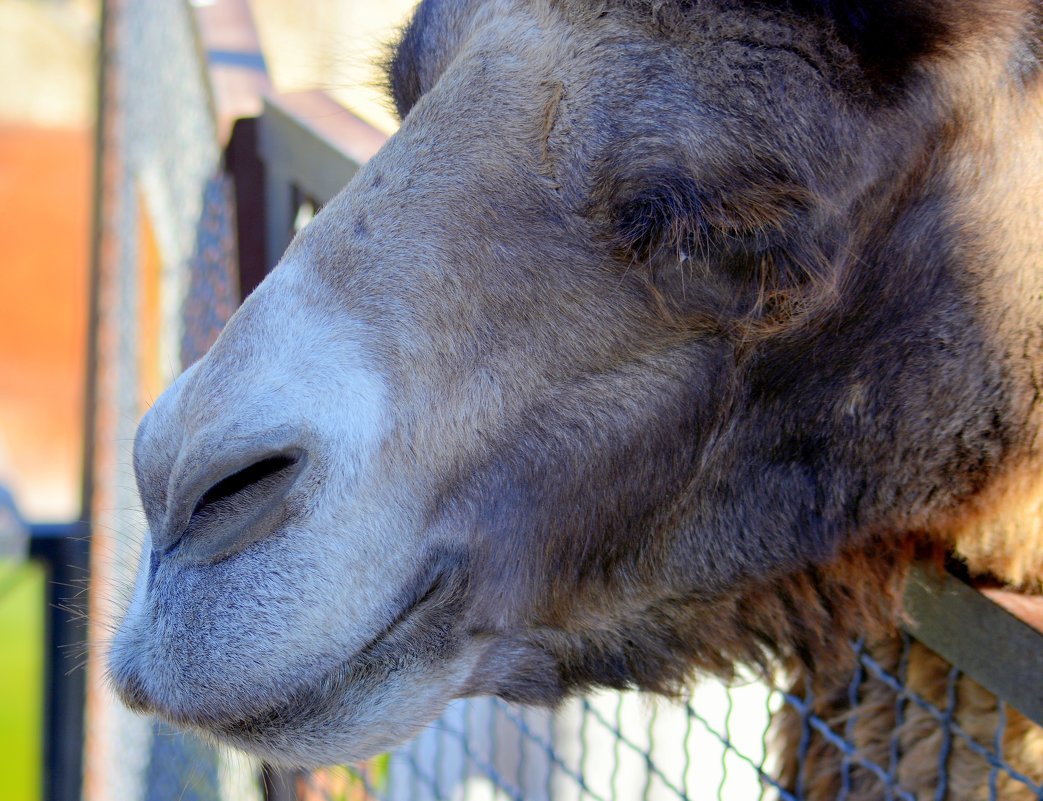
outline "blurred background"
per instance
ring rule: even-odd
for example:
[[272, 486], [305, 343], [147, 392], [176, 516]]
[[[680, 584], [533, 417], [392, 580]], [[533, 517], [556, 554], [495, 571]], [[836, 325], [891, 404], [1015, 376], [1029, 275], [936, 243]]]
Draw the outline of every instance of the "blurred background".
[[43, 780], [44, 640], [46, 616], [45, 569], [39, 562], [19, 563], [15, 558], [26, 544], [14, 542], [11, 502], [32, 521], [71, 521], [80, 517], [83, 446], [88, 271], [90, 251], [92, 154], [99, 7], [95, 0], [1, 0], [0, 11], [0, 165], [0, 483], [11, 495], [0, 494], [0, 507], [7, 506], [6, 547], [0, 546], [0, 657], [0, 799], [41, 799]]
[[[45, 783], [44, 720], [46, 672], [82, 671], [86, 654], [79, 647], [60, 654], [62, 664], [48, 665], [45, 644], [50, 604], [83, 600], [84, 585], [66, 586], [56, 599], [46, 593], [52, 578], [45, 560], [23, 558], [28, 550], [19, 522], [57, 527], [89, 519], [91, 499], [84, 502], [88, 318], [95, 164], [95, 119], [98, 106], [98, 63], [102, 17], [101, 0], [0, 0], [0, 216], [0, 527], [6, 534], [0, 553], [0, 761], [0, 799], [41, 799]], [[382, 42], [389, 40], [412, 6], [411, 0], [385, 0], [379, 4], [304, 0], [258, 0], [250, 6], [267, 53], [270, 78], [278, 91], [324, 88], [381, 130], [388, 132], [396, 125], [380, 90], [374, 64]], [[156, 320], [140, 319], [126, 334], [157, 338]], [[175, 371], [173, 364], [148, 380], [147, 392], [156, 393]], [[162, 16], [159, 2], [151, 10]]]

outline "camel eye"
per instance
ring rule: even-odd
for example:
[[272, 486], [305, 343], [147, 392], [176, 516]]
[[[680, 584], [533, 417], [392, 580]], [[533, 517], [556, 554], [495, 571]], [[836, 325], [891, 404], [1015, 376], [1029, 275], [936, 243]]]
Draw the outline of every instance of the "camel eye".
[[648, 183], [634, 193], [622, 193], [611, 213], [614, 249], [625, 258], [645, 261], [669, 251], [684, 255], [699, 249], [713, 230], [704, 212], [708, 201], [692, 180], [680, 175]]

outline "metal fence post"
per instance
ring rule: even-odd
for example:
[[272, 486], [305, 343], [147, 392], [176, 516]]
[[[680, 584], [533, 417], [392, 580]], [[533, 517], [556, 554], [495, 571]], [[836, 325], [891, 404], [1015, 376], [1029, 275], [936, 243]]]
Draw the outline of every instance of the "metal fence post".
[[45, 597], [46, 608], [44, 721], [43, 734], [44, 801], [80, 801], [82, 779], [86, 670], [73, 660], [81, 658], [86, 639], [86, 589], [89, 547], [84, 524], [31, 525], [30, 557], [43, 564], [46, 570]]

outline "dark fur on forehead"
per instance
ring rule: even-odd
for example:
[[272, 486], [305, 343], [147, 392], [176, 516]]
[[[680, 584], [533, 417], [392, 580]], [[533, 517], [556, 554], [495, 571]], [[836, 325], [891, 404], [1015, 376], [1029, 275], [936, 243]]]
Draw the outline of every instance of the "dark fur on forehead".
[[878, 81], [888, 84], [903, 81], [909, 72], [919, 61], [959, 43], [985, 12], [986, 6], [979, 0], [784, 0], [783, 4], [791, 5], [796, 11], [824, 15], [832, 21], [840, 37], [858, 57], [866, 71]]
[[[693, 26], [693, 15], [721, 9], [789, 15], [815, 23], [855, 56], [876, 95], [887, 96], [902, 88], [923, 60], [956, 48], [963, 41], [1009, 9], [1009, 4], [984, 0], [671, 0], [557, 0], [556, 6], [570, 10], [577, 19], [595, 17], [609, 9], [624, 10], [668, 30], [684, 30]], [[387, 90], [402, 118], [437, 79], [453, 55], [462, 33], [482, 0], [423, 0], [396, 40], [390, 44], [383, 66]], [[1010, 67], [1023, 82], [1040, 73], [1041, 66], [1043, 3], [1033, 0], [1035, 24], [1026, 32]]]
[[776, 12], [793, 15], [798, 19], [809, 19], [832, 30], [840, 42], [855, 55], [867, 76], [880, 93], [887, 94], [896, 86], [901, 86], [914, 68], [924, 59], [953, 48], [985, 23], [1002, 3], [991, 3], [986, 0], [743, 0], [736, 2], [729, 0], [680, 0], [664, 3], [657, 0], [617, 0], [616, 5], [642, 14], [668, 27], [684, 28], [691, 13], [707, 8]]
[[[960, 43], [1010, 10], [1008, 3], [985, 0], [672, 0], [555, 0], [558, 7], [584, 11], [578, 17], [596, 16], [609, 8], [623, 9], [667, 29], [682, 30], [692, 26], [692, 14], [720, 8], [778, 13], [816, 22], [834, 33], [837, 43], [852, 53], [878, 96], [888, 96], [901, 89], [922, 60], [957, 48]], [[467, 23], [483, 0], [422, 0], [409, 22], [389, 45], [383, 65], [386, 88], [401, 119], [434, 83], [454, 54]], [[1031, 23], [1012, 55], [1010, 70], [1020, 82], [1028, 83], [1043, 71], [1043, 0], [1030, 0]]]
[[398, 38], [389, 44], [383, 66], [386, 88], [394, 103], [399, 117], [403, 118], [424, 93], [428, 91], [451, 59], [468, 18], [472, 16], [476, 2], [445, 0], [422, 0], [410, 20], [400, 32]]
[[434, 4], [422, 2], [408, 22], [400, 31], [397, 38], [387, 45], [383, 68], [386, 90], [394, 105], [400, 119], [404, 117], [422, 94], [420, 55], [423, 49], [423, 36], [421, 32], [424, 27], [425, 18], [431, 15], [431, 10]]

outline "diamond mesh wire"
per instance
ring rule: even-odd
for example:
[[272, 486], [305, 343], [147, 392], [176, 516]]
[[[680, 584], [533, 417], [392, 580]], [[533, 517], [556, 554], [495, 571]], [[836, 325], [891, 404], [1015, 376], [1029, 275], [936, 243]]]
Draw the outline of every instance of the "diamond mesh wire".
[[301, 776], [299, 797], [311, 801], [330, 799], [399, 799], [555, 800], [730, 801], [833, 801], [942, 801], [1043, 799], [1043, 739], [1027, 720], [918, 643], [903, 635], [879, 646], [853, 643], [851, 675], [810, 684], [803, 675], [791, 676], [791, 686], [753, 681], [728, 687], [715, 682], [702, 682], [685, 703], [649, 698], [639, 694], [599, 693], [569, 702], [555, 712], [518, 708], [490, 698], [456, 703], [440, 719], [409, 744], [366, 765]]
[[103, 149], [99, 281], [97, 426], [95, 432], [95, 495], [92, 501], [92, 610], [84, 794], [85, 799], [217, 801], [259, 797], [254, 765], [219, 753], [192, 736], [178, 733], [124, 710], [107, 691], [102, 658], [126, 588], [131, 585], [145, 528], [131, 468], [131, 448], [137, 424], [152, 398], [146, 396], [148, 365], [168, 382], [206, 350], [238, 298], [228, 185], [220, 170], [220, 153], [210, 94], [189, 4], [180, 0], [108, 0], [104, 33], [107, 68], [104, 85]]

